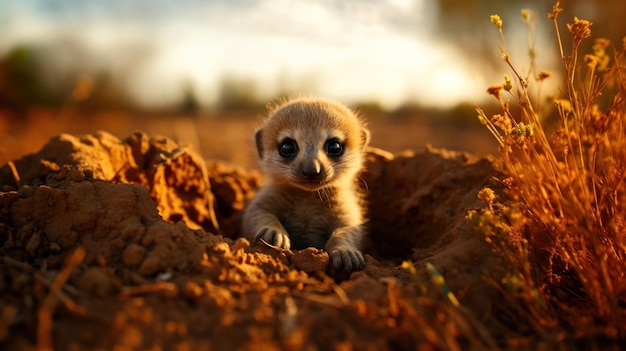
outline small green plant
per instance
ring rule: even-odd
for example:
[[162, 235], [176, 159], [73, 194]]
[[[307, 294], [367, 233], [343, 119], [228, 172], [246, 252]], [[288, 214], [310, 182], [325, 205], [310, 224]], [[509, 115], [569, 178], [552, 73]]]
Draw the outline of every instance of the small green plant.
[[[559, 116], [557, 130], [549, 134], [544, 123], [547, 117], [540, 96], [542, 82], [552, 75], [547, 72], [536, 72], [535, 63], [533, 13], [522, 10], [522, 18], [529, 28], [530, 69], [524, 74], [513, 65], [506, 46], [502, 19], [496, 14], [490, 18], [500, 33], [500, 55], [511, 71], [511, 77], [505, 75], [503, 83], [490, 86], [487, 91], [497, 99], [503, 111], [488, 118], [483, 109], [477, 108], [478, 117], [498, 141], [505, 192], [511, 202], [496, 204], [492, 193], [486, 191], [480, 195], [487, 204], [485, 210], [469, 212], [468, 217], [510, 264], [512, 273], [501, 282], [504, 290], [514, 294], [527, 312], [527, 323], [536, 333], [559, 327], [578, 338], [598, 334], [611, 338], [625, 338], [626, 296], [626, 207], [624, 200], [626, 193], [626, 73], [624, 64], [624, 48], [615, 49], [607, 39], [595, 39], [592, 53], [581, 57], [580, 44], [591, 36], [591, 22], [576, 18], [566, 26], [573, 39], [570, 51], [565, 51], [557, 19], [562, 10], [557, 2], [548, 17], [553, 21], [563, 63], [564, 83], [563, 94], [552, 101]], [[511, 101], [520, 108], [512, 110]]]

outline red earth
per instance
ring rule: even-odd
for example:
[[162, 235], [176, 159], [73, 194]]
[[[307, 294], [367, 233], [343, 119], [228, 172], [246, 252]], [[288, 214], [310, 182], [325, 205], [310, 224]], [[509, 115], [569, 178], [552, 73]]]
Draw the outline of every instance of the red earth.
[[392, 154], [375, 148], [369, 149], [363, 180], [368, 206], [369, 232], [365, 270], [347, 275], [329, 270], [327, 253], [319, 250], [286, 251], [238, 238], [240, 213], [262, 182], [262, 175], [219, 161], [206, 161], [193, 150], [170, 139], [136, 132], [122, 139], [105, 132], [79, 135], [59, 134], [39, 150], [0, 167], [0, 347], [7, 350], [53, 349], [58, 350], [253, 350], [389, 350], [493, 348], [503, 342], [491, 337], [504, 329], [495, 321], [498, 293], [484, 276], [497, 277], [499, 262], [483, 239], [473, 232], [464, 218], [469, 210], [484, 206], [477, 197], [478, 190], [492, 184], [495, 173], [492, 159], [428, 147], [424, 151]]

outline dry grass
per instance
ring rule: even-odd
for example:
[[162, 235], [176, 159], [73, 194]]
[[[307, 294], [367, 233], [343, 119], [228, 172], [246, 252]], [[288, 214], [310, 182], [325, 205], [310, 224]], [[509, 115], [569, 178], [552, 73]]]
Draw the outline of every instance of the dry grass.
[[[498, 141], [506, 199], [498, 199], [491, 189], [485, 189], [478, 195], [488, 204], [484, 210], [469, 213], [468, 217], [478, 227], [495, 249], [510, 265], [510, 273], [503, 281], [494, 283], [520, 312], [513, 317], [513, 323], [535, 335], [543, 334], [556, 343], [564, 339], [590, 342], [597, 347], [608, 341], [626, 340], [626, 302], [626, 241], [624, 236], [626, 209], [624, 204], [626, 159], [625, 125], [626, 121], [626, 76], [622, 43], [618, 49], [605, 39], [595, 39], [592, 53], [584, 55], [579, 51], [580, 44], [591, 36], [591, 23], [577, 18], [566, 27], [573, 40], [569, 52], [564, 48], [557, 20], [561, 9], [557, 3], [548, 17], [553, 21], [560, 48], [566, 82], [561, 97], [553, 100], [559, 115], [558, 129], [549, 135], [544, 124], [546, 119], [532, 89], [540, 90], [542, 81], [550, 77], [549, 73], [534, 70], [532, 35], [530, 42], [531, 66], [525, 76], [511, 64], [502, 28], [503, 22], [496, 14], [490, 18], [499, 31], [502, 57], [511, 70], [513, 79], [505, 76], [504, 83], [491, 86], [487, 91], [501, 103], [502, 112], [489, 118], [478, 108], [479, 118]], [[533, 34], [533, 14], [522, 10], [522, 17]]]

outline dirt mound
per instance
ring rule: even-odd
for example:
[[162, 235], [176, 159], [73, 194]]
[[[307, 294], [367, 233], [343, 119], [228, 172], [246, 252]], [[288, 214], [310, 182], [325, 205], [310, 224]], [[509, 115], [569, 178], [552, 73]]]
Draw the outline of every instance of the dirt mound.
[[476, 194], [485, 186], [494, 185], [491, 179], [496, 173], [491, 160], [463, 153], [427, 147], [425, 151], [417, 154], [409, 151], [393, 156], [379, 150], [371, 150], [368, 156], [368, 172], [363, 176], [368, 188], [368, 211], [371, 252], [377, 256], [397, 260], [409, 259], [416, 263], [423, 279], [426, 275], [425, 263], [430, 262], [445, 276], [452, 289], [462, 296], [468, 293], [477, 300], [472, 302], [478, 310], [486, 307], [487, 299], [483, 292], [484, 287], [479, 277], [484, 271], [497, 265], [493, 257], [485, 254], [490, 252], [486, 244], [472, 232], [464, 218], [469, 210], [483, 207]]
[[[38, 152], [14, 161], [19, 180], [8, 166], [0, 168], [0, 183], [5, 189], [22, 184], [36, 186], [49, 183], [48, 177], [57, 173], [63, 165], [77, 165], [85, 169], [93, 178], [119, 183], [134, 183], [148, 188], [162, 217], [171, 222], [183, 221], [189, 226], [195, 228], [203, 228], [210, 231], [219, 231], [218, 223], [225, 223], [231, 232], [235, 229], [231, 216], [241, 210], [258, 185], [259, 176], [253, 173], [248, 174], [229, 166], [218, 163], [211, 164], [211, 174], [207, 173], [206, 165], [200, 157], [186, 146], [180, 145], [165, 137], [148, 137], [145, 133], [137, 132], [123, 140], [105, 132], [100, 132], [90, 135], [76, 136], [65, 134], [55, 137]], [[220, 195], [220, 209], [217, 213], [213, 207], [217, 204], [213, 194]], [[222, 217], [216, 218], [216, 213]]]
[[[193, 151], [168, 139], [136, 133], [123, 140], [102, 132], [83, 136], [62, 135], [51, 140], [41, 151], [0, 168], [0, 251], [1, 261], [0, 344], [12, 349], [28, 349], [35, 345], [60, 349], [271, 349], [338, 348], [413, 349], [427, 345], [443, 348], [442, 340], [462, 339], [462, 333], [449, 326], [454, 317], [429, 284], [428, 262], [439, 271], [462, 304], [470, 306], [472, 317], [488, 312], [490, 294], [481, 277], [482, 272], [496, 266], [485, 244], [468, 229], [464, 218], [467, 210], [479, 206], [476, 193], [489, 182], [494, 171], [489, 160], [431, 148], [420, 154], [392, 155], [373, 148], [368, 155], [367, 171], [363, 176], [367, 194], [371, 244], [366, 251], [366, 270], [347, 276], [335, 276], [328, 270], [328, 255], [320, 250], [284, 251], [236, 239], [239, 214], [260, 183], [260, 176], [220, 163], [203, 162]], [[463, 339], [465, 346], [485, 346], [485, 340]], [[415, 272], [398, 266], [404, 259], [414, 262]], [[437, 317], [441, 329], [428, 324]]]

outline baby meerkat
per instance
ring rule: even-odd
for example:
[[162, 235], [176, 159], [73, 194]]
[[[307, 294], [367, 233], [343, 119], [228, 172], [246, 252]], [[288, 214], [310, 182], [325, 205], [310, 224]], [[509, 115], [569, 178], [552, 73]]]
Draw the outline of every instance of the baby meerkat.
[[365, 230], [361, 200], [358, 183], [358, 175], [362, 169], [365, 150], [370, 138], [369, 132], [356, 114], [340, 103], [316, 98], [296, 98], [283, 103], [270, 112], [269, 117], [255, 134], [256, 146], [261, 162], [261, 168], [267, 177], [266, 182], [243, 212], [243, 230], [245, 237], [252, 241], [262, 239], [270, 244], [286, 249], [301, 249], [312, 247], [325, 250], [329, 253], [330, 263], [336, 270], [351, 271], [364, 269], [364, 259], [360, 249]]

